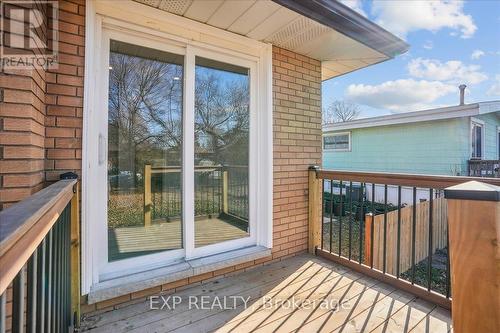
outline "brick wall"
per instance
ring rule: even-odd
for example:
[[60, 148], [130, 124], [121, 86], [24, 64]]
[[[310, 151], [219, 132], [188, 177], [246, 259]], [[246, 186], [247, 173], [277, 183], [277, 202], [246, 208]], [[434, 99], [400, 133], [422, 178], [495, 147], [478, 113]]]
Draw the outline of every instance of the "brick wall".
[[[44, 180], [44, 144], [45, 130], [44, 126], [45, 118], [45, 70], [40, 67], [33, 66], [20, 69], [14, 69], [2, 66], [0, 76], [0, 210], [17, 201], [24, 199], [42, 188]], [[12, 31], [6, 31], [6, 47], [10, 46], [8, 41], [18, 39], [23, 37]], [[45, 35], [48, 24], [43, 24], [41, 30], [36, 30], [37, 36], [46, 42]], [[20, 9], [29, 5], [28, 4], [5, 5], [11, 9]], [[21, 18], [11, 17], [13, 23]], [[41, 4], [37, 9], [43, 12]], [[7, 16], [12, 12], [6, 10]], [[34, 51], [30, 53], [36, 55]]]
[[81, 145], [83, 101], [84, 45], [85, 0], [59, 1], [59, 41], [58, 68], [53, 70], [34, 68], [20, 70], [3, 68], [0, 77], [1, 99], [0, 105], [0, 209], [23, 199], [39, 190], [48, 182], [57, 180], [60, 174], [67, 171], [79, 172], [81, 168]]
[[56, 70], [50, 71], [46, 74], [47, 89], [46, 102], [45, 137], [46, 158], [45, 163], [46, 181], [50, 182], [58, 180], [60, 174], [69, 171], [79, 173], [81, 169], [81, 148], [83, 104], [84, 47], [85, 31], [85, 0], [71, 0], [69, 1], [59, 1], [59, 65]]
[[274, 238], [273, 257], [296, 253], [307, 249], [308, 235], [308, 166], [321, 164], [321, 65], [319, 61], [273, 46], [273, 117], [274, 149], [273, 153], [274, 163], [274, 189], [273, 226]]
[[82, 312], [87, 313], [108, 311], [125, 305], [144, 301], [148, 296], [178, 291], [189, 285], [203, 283], [218, 277], [231, 275], [291, 256], [303, 252], [307, 249], [308, 235], [308, 174], [307, 170], [310, 165], [319, 165], [321, 161], [321, 70], [319, 61], [283, 49], [273, 47], [273, 112], [274, 134], [274, 178], [273, 249], [270, 257], [249, 262], [149, 289], [91, 305], [82, 304]]

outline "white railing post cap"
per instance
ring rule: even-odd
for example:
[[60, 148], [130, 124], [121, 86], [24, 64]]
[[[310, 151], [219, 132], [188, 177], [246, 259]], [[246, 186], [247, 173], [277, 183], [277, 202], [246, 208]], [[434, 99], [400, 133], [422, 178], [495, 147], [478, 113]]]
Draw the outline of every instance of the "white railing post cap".
[[449, 187], [444, 190], [445, 198], [448, 199], [472, 200], [485, 201], [500, 201], [500, 186], [497, 186], [477, 181], [470, 181], [464, 183]]

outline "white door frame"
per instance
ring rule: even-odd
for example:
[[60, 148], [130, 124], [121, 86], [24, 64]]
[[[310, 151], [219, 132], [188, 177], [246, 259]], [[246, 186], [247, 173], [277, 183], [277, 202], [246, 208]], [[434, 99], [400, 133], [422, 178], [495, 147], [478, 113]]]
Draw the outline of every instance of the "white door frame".
[[[272, 65], [271, 46], [251, 40], [250, 46], [261, 45], [260, 51], [251, 55], [248, 47], [243, 51], [241, 47], [248, 39], [221, 31], [217, 40], [205, 43], [163, 33], [140, 24], [120, 21], [109, 15], [123, 15], [117, 11], [106, 11], [106, 15], [99, 15], [92, 1], [87, 1], [85, 92], [83, 141], [82, 200], [82, 294], [89, 293], [91, 285], [107, 279], [164, 265], [174, 261], [191, 259], [253, 245], [272, 247]], [[249, 180], [250, 210], [249, 214], [250, 237], [210, 245], [198, 248], [194, 248], [194, 191], [183, 190], [183, 197], [184, 249], [169, 251], [107, 263], [107, 256], [107, 107], [109, 56], [109, 42], [110, 38], [184, 55], [184, 65], [183, 118], [184, 124], [194, 124], [194, 63], [196, 55], [250, 68], [250, 153]], [[183, 125], [183, 188], [194, 189], [194, 126]], [[147, 22], [137, 12], [136, 3], [127, 2], [120, 2], [120, 10], [136, 11], [137, 22]], [[162, 11], [161, 18], [165, 26], [171, 25], [170, 19], [178, 21], [179, 17], [172, 17]], [[210, 27], [207, 31], [217, 35], [217, 31]], [[147, 11], [153, 10], [146, 6], [139, 5]]]

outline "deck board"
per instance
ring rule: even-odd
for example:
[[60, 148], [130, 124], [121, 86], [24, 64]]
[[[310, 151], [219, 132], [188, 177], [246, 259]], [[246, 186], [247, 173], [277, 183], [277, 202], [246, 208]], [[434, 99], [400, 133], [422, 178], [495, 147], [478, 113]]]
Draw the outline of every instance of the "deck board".
[[[102, 332], [303, 332], [438, 332], [450, 332], [450, 312], [392, 287], [324, 259], [307, 255], [301, 255], [252, 269], [231, 276], [214, 279], [206, 283], [184, 289], [173, 294], [183, 298], [183, 302], [174, 309], [150, 310], [148, 301], [126, 306], [119, 309], [84, 318], [82, 328], [93, 333]], [[237, 296], [250, 297], [249, 307], [245, 308], [244, 303], [240, 301], [235, 308], [210, 310], [196, 309], [189, 309], [186, 297], [195, 296]], [[291, 307], [277, 303], [294, 299], [299, 302], [310, 302], [311, 307]], [[330, 304], [340, 304], [335, 308], [322, 306], [326, 300]], [[272, 307], [264, 306], [264, 299], [271, 299]]]

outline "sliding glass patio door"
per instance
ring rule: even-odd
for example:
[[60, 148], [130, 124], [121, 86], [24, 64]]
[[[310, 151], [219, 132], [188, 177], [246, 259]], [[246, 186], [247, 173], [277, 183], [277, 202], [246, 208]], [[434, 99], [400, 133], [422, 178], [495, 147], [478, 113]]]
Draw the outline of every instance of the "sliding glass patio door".
[[181, 193], [182, 141], [182, 128], [183, 56], [111, 39], [109, 59], [108, 140], [108, 260], [113, 261], [163, 251], [183, 248], [181, 215], [182, 199]]
[[108, 274], [127, 268], [166, 264], [172, 260], [190, 259], [256, 244], [255, 227], [252, 220], [252, 139], [256, 137], [252, 129], [252, 110], [255, 106], [253, 92], [255, 88], [255, 63], [246, 59], [186, 45], [166, 44], [153, 40], [141, 39], [116, 31], [109, 31], [103, 34], [103, 48], [101, 93], [102, 109], [97, 115], [96, 132], [99, 136], [99, 153], [95, 162], [103, 181], [98, 187], [107, 194], [98, 208], [102, 217], [101, 238], [107, 245], [102, 247], [101, 272]]

